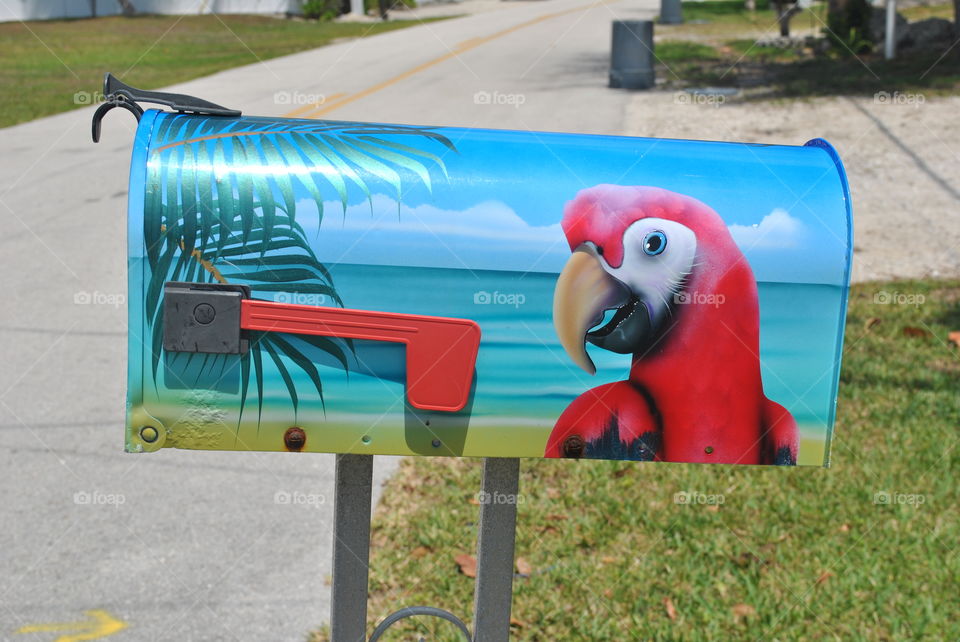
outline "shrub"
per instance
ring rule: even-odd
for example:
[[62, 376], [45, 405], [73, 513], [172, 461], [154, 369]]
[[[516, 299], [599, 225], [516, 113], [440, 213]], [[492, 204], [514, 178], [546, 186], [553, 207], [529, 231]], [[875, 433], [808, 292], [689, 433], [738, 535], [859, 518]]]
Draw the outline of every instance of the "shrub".
[[865, 0], [831, 0], [829, 6], [827, 35], [840, 51], [846, 52], [851, 51], [856, 54], [868, 52], [872, 47], [870, 31], [870, 22], [871, 12], [869, 3]]
[[303, 0], [301, 7], [302, 7], [303, 16], [307, 19], [320, 20], [326, 21], [331, 20], [339, 15], [341, 4], [340, 0]]
[[[384, 0], [386, 10], [388, 11], [396, 9], [409, 8], [415, 8], [417, 4], [416, 0]], [[370, 13], [380, 14], [380, 4], [379, 0], [364, 0], [365, 10]]]

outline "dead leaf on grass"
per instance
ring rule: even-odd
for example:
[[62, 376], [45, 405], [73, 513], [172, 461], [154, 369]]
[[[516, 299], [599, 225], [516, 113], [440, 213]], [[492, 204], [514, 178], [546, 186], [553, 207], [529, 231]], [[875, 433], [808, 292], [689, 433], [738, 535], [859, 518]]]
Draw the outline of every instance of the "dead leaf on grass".
[[671, 598], [667, 597], [663, 599], [663, 602], [667, 617], [671, 620], [677, 620], [677, 615], [674, 603], [672, 602]]
[[459, 571], [469, 578], [475, 578], [477, 573], [477, 561], [475, 557], [468, 554], [460, 554], [455, 557], [454, 560], [459, 566]]
[[525, 576], [529, 576], [532, 572], [532, 566], [526, 559], [522, 557], [518, 557], [515, 562], [517, 571], [520, 575]]
[[734, 615], [736, 620], [746, 619], [755, 615], [756, 611], [753, 606], [743, 603], [735, 604], [731, 609]]

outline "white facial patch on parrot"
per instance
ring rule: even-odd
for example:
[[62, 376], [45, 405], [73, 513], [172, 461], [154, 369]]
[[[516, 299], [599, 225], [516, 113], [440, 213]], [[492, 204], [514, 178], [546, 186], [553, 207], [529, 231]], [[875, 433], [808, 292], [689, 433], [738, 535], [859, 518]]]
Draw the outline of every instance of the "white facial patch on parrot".
[[644, 218], [635, 222], [628, 227], [623, 237], [624, 252], [621, 267], [611, 268], [605, 261], [601, 261], [602, 268], [630, 289], [646, 306], [652, 327], [657, 328], [668, 314], [677, 294], [681, 291], [684, 282], [694, 267], [697, 243], [695, 233], [689, 228], [677, 222], [658, 218]]

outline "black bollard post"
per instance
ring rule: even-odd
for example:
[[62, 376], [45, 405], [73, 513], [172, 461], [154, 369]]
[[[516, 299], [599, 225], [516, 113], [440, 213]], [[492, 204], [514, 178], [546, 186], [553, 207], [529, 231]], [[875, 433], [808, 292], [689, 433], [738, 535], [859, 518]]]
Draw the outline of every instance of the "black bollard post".
[[654, 61], [653, 22], [646, 20], [613, 21], [612, 38], [611, 65], [609, 75], [609, 86], [613, 88], [644, 89], [654, 86]]
[[661, 10], [659, 20], [661, 24], [683, 24], [681, 0], [661, 0]]

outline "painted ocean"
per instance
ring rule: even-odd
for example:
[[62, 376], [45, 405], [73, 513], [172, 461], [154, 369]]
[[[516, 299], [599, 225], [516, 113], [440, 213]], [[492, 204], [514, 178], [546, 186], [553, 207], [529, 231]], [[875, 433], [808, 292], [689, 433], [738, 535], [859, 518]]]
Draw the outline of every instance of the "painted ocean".
[[[285, 389], [278, 369], [265, 361], [263, 408], [251, 403], [239, 423], [239, 370], [236, 357], [190, 358], [186, 355], [166, 356], [156, 402], [176, 415], [181, 408], [190, 408], [170, 445], [183, 447], [216, 447], [264, 449], [264, 436], [278, 435], [265, 441], [268, 449], [282, 450], [280, 435], [293, 424], [309, 429], [311, 451], [359, 450], [376, 454], [444, 454], [495, 455], [508, 443], [511, 453], [541, 457], [551, 427], [570, 401], [591, 387], [627, 378], [631, 357], [591, 348], [598, 374], [590, 376], [570, 362], [556, 336], [549, 316], [557, 275], [545, 273], [339, 264], [329, 268], [345, 307], [416, 314], [428, 309], [432, 315], [469, 318], [480, 324], [482, 335], [472, 404], [458, 414], [413, 410], [404, 403], [404, 348], [398, 344], [355, 341], [347, 370], [329, 355], [316, 350], [311, 356], [317, 363], [323, 386], [323, 404], [307, 376], [290, 363], [288, 369], [299, 391], [299, 407], [295, 414], [289, 396], [269, 393]], [[762, 375], [766, 395], [791, 410], [801, 429], [800, 464], [823, 464], [833, 417], [838, 349], [836, 327], [842, 317], [843, 288], [833, 286], [774, 283], [759, 283]], [[311, 305], [330, 305], [322, 296], [279, 293], [272, 300]], [[207, 435], [203, 446], [191, 442], [196, 433], [189, 425], [203, 421]], [[210, 434], [211, 420], [221, 428]]]

